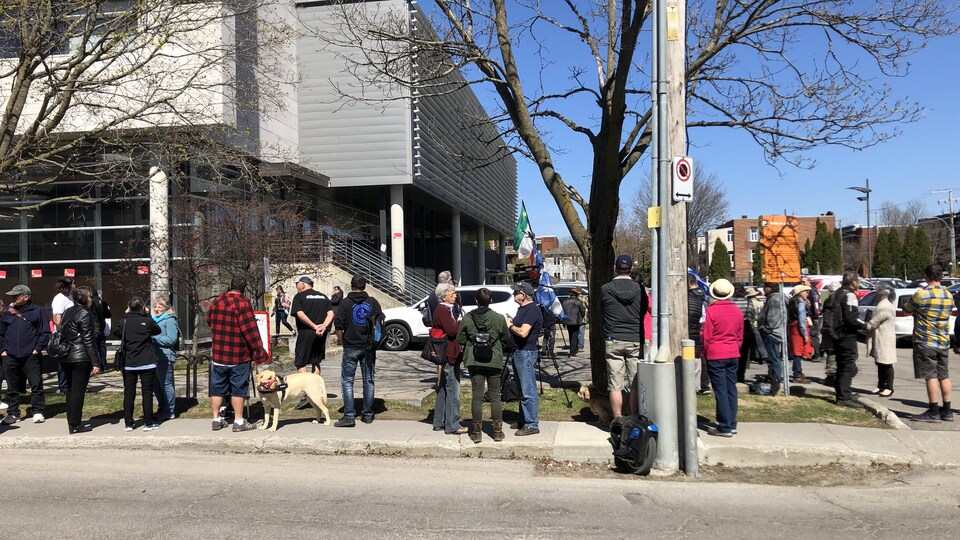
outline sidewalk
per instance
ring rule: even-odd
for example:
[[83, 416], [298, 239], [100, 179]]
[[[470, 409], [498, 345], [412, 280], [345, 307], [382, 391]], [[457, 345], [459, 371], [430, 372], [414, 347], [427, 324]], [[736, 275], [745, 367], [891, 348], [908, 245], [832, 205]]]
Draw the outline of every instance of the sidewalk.
[[[159, 430], [125, 432], [119, 420], [94, 420], [92, 432], [68, 436], [65, 420], [52, 419], [42, 424], [23, 423], [0, 427], [0, 450], [6, 451], [24, 448], [47, 448], [186, 449], [207, 451], [401, 455], [411, 457], [545, 458], [581, 462], [606, 463], [613, 459], [606, 432], [591, 425], [573, 422], [542, 422], [540, 435], [517, 437], [508, 430], [506, 441], [493, 443], [490, 422], [485, 422], [484, 441], [479, 444], [472, 443], [467, 435], [455, 436], [433, 431], [431, 424], [414, 421], [376, 421], [370, 425], [359, 423], [355, 429], [312, 424], [309, 420], [282, 420], [278, 432], [256, 431], [233, 433], [229, 428], [213, 432], [208, 419], [178, 419], [164, 423]], [[945, 431], [903, 431], [814, 424], [740, 423], [738, 435], [728, 439], [709, 436], [700, 431], [700, 461], [704, 464], [738, 467], [778, 466], [807, 466], [837, 463], [863, 466], [877, 463], [953, 467], [960, 466], [960, 433]]]

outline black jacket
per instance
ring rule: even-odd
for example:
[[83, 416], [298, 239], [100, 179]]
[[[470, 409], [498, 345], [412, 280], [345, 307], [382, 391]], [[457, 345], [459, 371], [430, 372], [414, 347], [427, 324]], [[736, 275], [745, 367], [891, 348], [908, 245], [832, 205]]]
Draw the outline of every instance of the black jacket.
[[612, 339], [640, 343], [644, 342], [644, 317], [648, 309], [648, 299], [643, 285], [629, 278], [622, 278], [618, 277], [601, 287], [601, 303], [603, 315], [603, 334], [608, 339]]
[[[30, 356], [34, 350], [42, 353], [46, 348], [50, 333], [48, 319], [44, 310], [31, 302], [19, 308], [6, 307], [0, 315], [0, 352], [4, 352], [11, 356], [20, 358]], [[15, 315], [11, 310], [17, 311]]]
[[703, 316], [704, 305], [706, 301], [706, 297], [703, 291], [699, 287], [688, 289], [688, 333], [689, 339], [696, 341], [700, 340], [701, 323], [700, 321]]
[[835, 329], [837, 341], [851, 339], [855, 339], [865, 331], [865, 324], [859, 317], [859, 313], [858, 300], [854, 292], [849, 287], [843, 287], [830, 295], [830, 298], [837, 297], [835, 301], [834, 308], [840, 312], [833, 315], [839, 323]]
[[382, 314], [382, 310], [377, 300], [369, 296], [365, 291], [351, 291], [337, 307], [335, 313], [334, 324], [337, 329], [342, 332], [342, 343], [344, 348], [365, 348], [369, 345], [370, 339], [368, 320], [379, 318]]
[[96, 321], [92, 312], [87, 307], [77, 304], [64, 311], [61, 320], [62, 325], [61, 334], [70, 344], [69, 350], [66, 356], [60, 359], [60, 363], [71, 364], [90, 362], [99, 365], [99, 356], [96, 343], [97, 337]]
[[116, 337], [122, 337], [122, 345], [126, 351], [125, 364], [127, 368], [133, 368], [145, 366], [156, 363], [156, 354], [151, 338], [161, 333], [159, 325], [149, 316], [143, 313], [132, 312], [126, 314], [119, 322], [112, 334]]
[[109, 304], [100, 297], [93, 297], [92, 300], [91, 310], [94, 315], [95, 321], [97, 325], [98, 337], [100, 340], [105, 339], [106, 320], [112, 318], [112, 315]]

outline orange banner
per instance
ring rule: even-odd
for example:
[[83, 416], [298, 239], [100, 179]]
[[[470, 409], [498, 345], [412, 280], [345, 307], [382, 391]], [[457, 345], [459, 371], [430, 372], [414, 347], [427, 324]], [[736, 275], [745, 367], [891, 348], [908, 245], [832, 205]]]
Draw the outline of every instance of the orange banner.
[[760, 217], [761, 233], [760, 242], [757, 247], [764, 257], [764, 281], [777, 283], [784, 282], [799, 282], [801, 274], [800, 252], [797, 227], [798, 223], [796, 218], [792, 216], [774, 215], [764, 215]]

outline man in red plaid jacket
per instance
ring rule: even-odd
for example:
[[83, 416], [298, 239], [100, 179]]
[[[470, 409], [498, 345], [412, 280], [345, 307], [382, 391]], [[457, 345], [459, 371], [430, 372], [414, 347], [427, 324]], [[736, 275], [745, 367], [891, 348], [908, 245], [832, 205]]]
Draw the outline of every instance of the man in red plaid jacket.
[[231, 402], [235, 415], [232, 431], [237, 432], [255, 429], [242, 415], [244, 400], [248, 394], [251, 369], [251, 361], [257, 365], [270, 361], [261, 339], [251, 303], [243, 294], [247, 284], [243, 277], [233, 277], [229, 290], [217, 297], [211, 304], [207, 314], [207, 320], [212, 336], [212, 360], [209, 391], [213, 416], [213, 431], [227, 427], [228, 421], [219, 415], [224, 396], [231, 396]]

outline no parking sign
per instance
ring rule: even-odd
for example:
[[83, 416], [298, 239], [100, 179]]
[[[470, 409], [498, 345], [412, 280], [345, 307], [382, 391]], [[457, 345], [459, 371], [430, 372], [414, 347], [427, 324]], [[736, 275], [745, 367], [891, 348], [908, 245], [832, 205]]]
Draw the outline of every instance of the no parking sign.
[[672, 164], [673, 179], [672, 196], [674, 202], [687, 202], [692, 201], [693, 195], [693, 177], [694, 171], [692, 158], [688, 156], [674, 156]]

